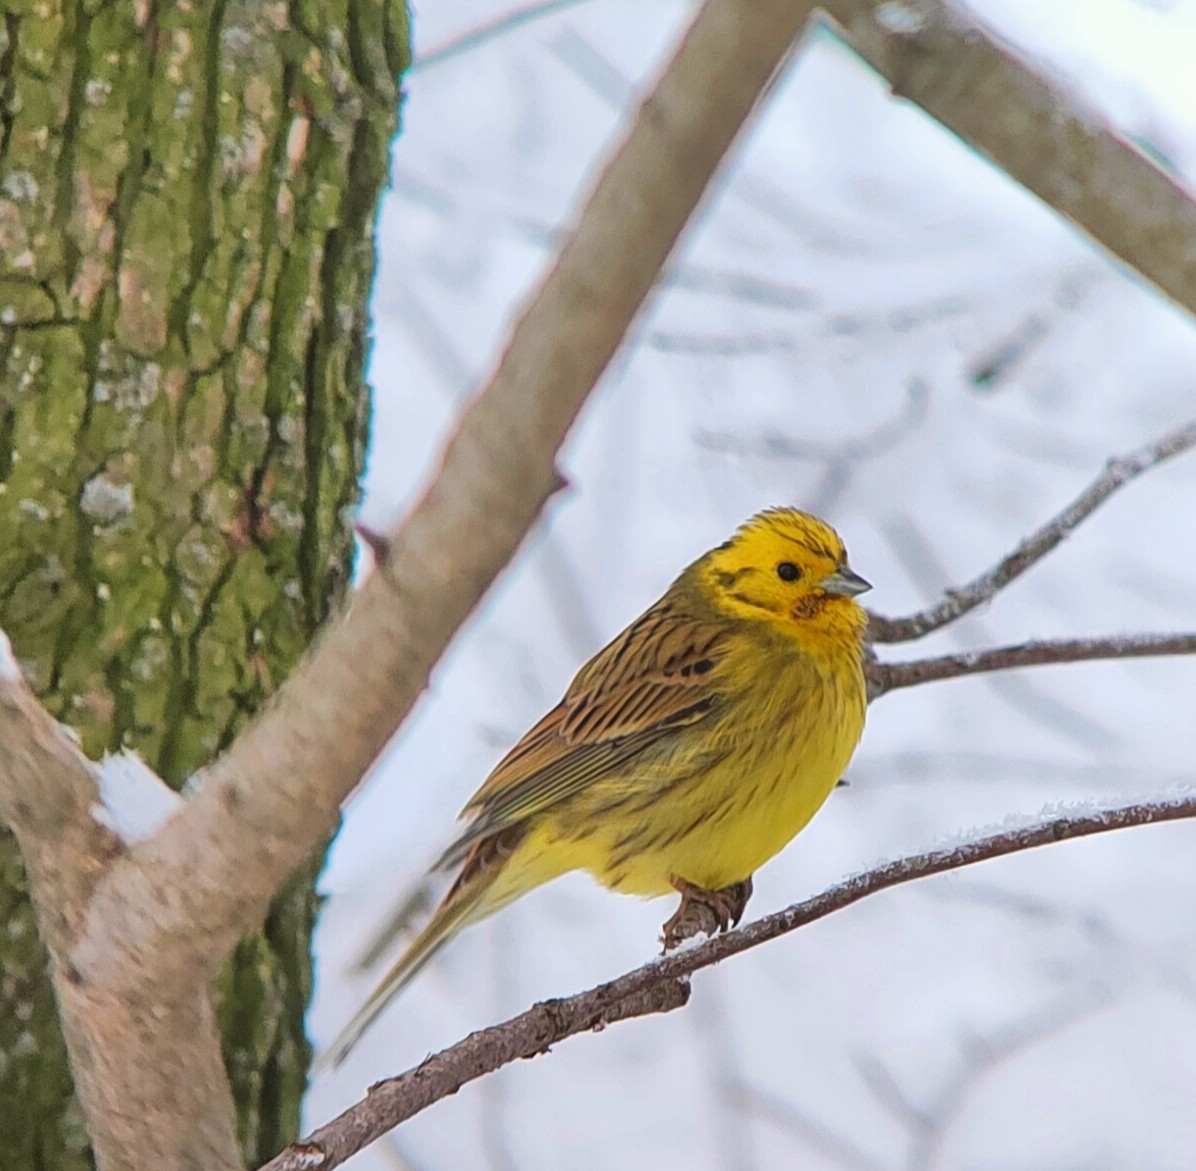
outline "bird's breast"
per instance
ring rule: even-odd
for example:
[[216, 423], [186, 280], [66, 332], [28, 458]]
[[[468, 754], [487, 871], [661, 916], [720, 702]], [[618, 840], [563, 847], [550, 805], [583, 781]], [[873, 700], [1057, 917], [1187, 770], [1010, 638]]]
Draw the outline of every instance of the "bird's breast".
[[669, 893], [674, 876], [711, 890], [742, 881], [783, 848], [813, 817], [842, 775], [861, 734], [864, 716], [864, 684], [858, 661], [788, 663], [780, 670], [758, 670], [738, 696], [723, 696], [710, 717], [679, 731], [672, 743], [590, 792], [587, 810], [576, 809], [562, 833], [580, 846], [578, 864], [615, 889], [642, 894]]

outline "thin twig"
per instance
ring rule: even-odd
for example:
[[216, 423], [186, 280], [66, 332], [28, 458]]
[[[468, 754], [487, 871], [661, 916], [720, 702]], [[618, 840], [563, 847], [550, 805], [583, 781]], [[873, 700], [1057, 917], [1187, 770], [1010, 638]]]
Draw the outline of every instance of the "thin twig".
[[544, 1002], [505, 1022], [477, 1032], [403, 1074], [372, 1085], [366, 1098], [263, 1167], [262, 1171], [297, 1171], [304, 1167], [334, 1168], [394, 1127], [476, 1079], [518, 1059], [535, 1056], [562, 1039], [622, 1019], [681, 1006], [688, 996], [688, 978], [694, 973], [838, 911], [890, 887], [1060, 841], [1132, 827], [1196, 817], [1195, 792], [1163, 801], [1136, 803], [1099, 811], [1068, 814], [968, 842], [899, 859], [841, 882], [814, 897], [690, 949], [667, 956], [592, 989], [564, 999]]
[[[1111, 732], [1104, 724], [1081, 711], [1067, 698], [1043, 689], [1042, 681], [1019, 675], [994, 675], [989, 681], [990, 694], [1008, 705], [1022, 717], [1086, 747], [1110, 743]], [[933, 595], [938, 583], [950, 580], [950, 572], [945, 566], [931, 537], [909, 518], [893, 516], [882, 523], [882, 530], [915, 586], [923, 594]], [[959, 644], [958, 650], [972, 650], [992, 644], [984, 617], [973, 616], [966, 637], [959, 627], [947, 628], [951, 642]], [[965, 636], [971, 645], [962, 645]]]
[[745, 1116], [757, 1118], [785, 1131], [818, 1156], [820, 1166], [835, 1166], [852, 1171], [881, 1171], [881, 1166], [874, 1158], [831, 1127], [778, 1094], [751, 1083], [741, 1081], [729, 1087], [731, 1100]]
[[499, 1026], [478, 1031], [398, 1077], [371, 1085], [366, 1099], [271, 1160], [260, 1171], [301, 1171], [306, 1168], [330, 1169], [337, 1166], [405, 1120], [468, 1083], [515, 1061], [542, 1055], [562, 1039], [583, 1032], [598, 1032], [618, 1021], [683, 1008], [690, 996], [689, 981], [682, 976], [644, 982], [624, 995], [596, 997], [589, 993], [540, 1003]]
[[438, 45], [416, 55], [407, 71], [409, 76], [476, 50], [495, 40], [528, 24], [586, 2], [586, 0], [540, 0], [540, 1], [505, 11], [501, 15], [454, 35]]
[[955, 1065], [930, 1105], [924, 1110], [920, 1126], [912, 1129], [906, 1163], [907, 1171], [933, 1171], [952, 1162], [943, 1158], [949, 1137], [985, 1082], [1028, 1050], [1042, 1045], [1095, 1016], [1116, 998], [1109, 986], [1085, 982], [1071, 986], [1046, 1006], [1036, 1006], [1023, 1017], [1006, 1023], [992, 1034], [963, 1045], [955, 1060]]
[[1032, 666], [1143, 657], [1196, 654], [1196, 633], [1156, 634], [1086, 639], [1036, 641], [973, 652], [966, 652], [907, 662], [872, 661], [867, 666], [869, 700], [874, 700], [891, 691], [928, 682], [950, 679], [962, 676]]
[[924, 422], [929, 408], [930, 395], [926, 382], [917, 376], [908, 381], [904, 400], [896, 414], [863, 433], [834, 443], [806, 439], [780, 431], [772, 431], [749, 438], [724, 432], [699, 429], [694, 436], [694, 443], [708, 450], [753, 459], [775, 458], [830, 463], [862, 461], [875, 458], [890, 450]]
[[869, 635], [873, 643], [894, 643], [918, 639], [952, 622], [986, 602], [1055, 548], [1082, 522], [1116, 491], [1146, 471], [1196, 446], [1196, 421], [1192, 421], [1128, 455], [1110, 460], [1101, 474], [1070, 506], [1021, 542], [1017, 548], [991, 569], [961, 588], [949, 591], [940, 603], [907, 617], [894, 619], [871, 615]]

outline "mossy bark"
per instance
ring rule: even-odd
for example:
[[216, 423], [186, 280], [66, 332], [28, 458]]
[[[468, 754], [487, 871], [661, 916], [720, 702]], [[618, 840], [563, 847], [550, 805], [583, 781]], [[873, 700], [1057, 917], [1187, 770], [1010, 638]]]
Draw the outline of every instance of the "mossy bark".
[[[175, 786], [228, 743], [290, 670], [347, 583], [352, 548], [350, 525], [366, 439], [367, 299], [375, 264], [373, 226], [398, 115], [398, 79], [408, 57], [404, 0], [220, 0], [205, 4], [4, 0], [0, 13], [0, 618], [30, 683], [53, 714], [76, 729], [89, 755], [133, 747]], [[267, 1158], [296, 1133], [309, 1054], [302, 1023], [310, 987], [309, 939], [315, 909], [316, 858], [276, 902], [261, 934], [244, 942], [216, 988], [247, 1162]], [[6, 834], [0, 844], [0, 1139], [4, 1168], [74, 1171], [91, 1165], [15, 845]]]

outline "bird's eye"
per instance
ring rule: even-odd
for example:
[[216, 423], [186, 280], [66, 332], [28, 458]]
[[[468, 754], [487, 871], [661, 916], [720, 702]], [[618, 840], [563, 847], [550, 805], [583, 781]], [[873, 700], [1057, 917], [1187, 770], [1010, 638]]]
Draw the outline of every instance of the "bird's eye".
[[801, 577], [801, 570], [792, 562], [786, 561], [778, 564], [776, 570], [779, 578], [784, 581], [789, 582], [793, 582], [797, 580]]

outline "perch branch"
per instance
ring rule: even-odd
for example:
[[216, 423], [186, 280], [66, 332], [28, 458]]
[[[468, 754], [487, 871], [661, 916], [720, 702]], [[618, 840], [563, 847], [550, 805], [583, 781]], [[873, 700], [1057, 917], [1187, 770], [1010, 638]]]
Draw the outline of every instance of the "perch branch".
[[897, 885], [1061, 841], [1143, 825], [1196, 817], [1196, 793], [1163, 801], [1136, 803], [1099, 811], [1068, 814], [968, 842], [899, 859], [841, 882], [812, 898], [686, 950], [659, 959], [614, 980], [567, 998], [545, 1002], [507, 1021], [475, 1033], [405, 1073], [372, 1086], [367, 1097], [264, 1166], [263, 1171], [296, 1171], [307, 1166], [329, 1171], [402, 1122], [475, 1079], [517, 1059], [544, 1053], [547, 1045], [613, 1020], [661, 1010], [653, 992], [662, 988], [680, 1004], [686, 998], [679, 990], [692, 974], [843, 909], [867, 897]]
[[894, 643], [918, 639], [952, 622], [985, 603], [1055, 548], [1083, 521], [1119, 489], [1143, 473], [1196, 446], [1196, 421], [1192, 421], [1125, 456], [1110, 460], [1103, 471], [1071, 505], [1021, 542], [1016, 549], [988, 571], [959, 589], [952, 590], [937, 604], [905, 618], [887, 618], [872, 614], [868, 636], [875, 643]]

